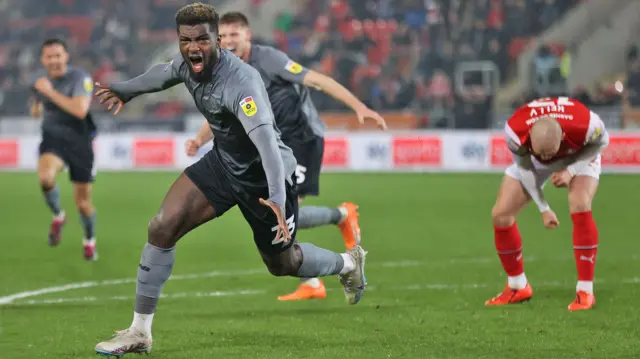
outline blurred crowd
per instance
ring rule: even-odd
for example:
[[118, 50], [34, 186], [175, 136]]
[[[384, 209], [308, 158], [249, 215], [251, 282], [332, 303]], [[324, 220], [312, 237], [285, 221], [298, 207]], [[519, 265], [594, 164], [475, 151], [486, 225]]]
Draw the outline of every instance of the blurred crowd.
[[[567, 0], [345, 0], [302, 0], [298, 12], [282, 13], [275, 24], [277, 45], [302, 62], [333, 76], [350, 87], [363, 100], [376, 110], [399, 110], [410, 109], [425, 114], [423, 122], [432, 121], [431, 125], [448, 126], [454, 117], [457, 127], [487, 127], [492, 103], [492, 93], [498, 83], [504, 83], [513, 73], [515, 60], [530, 39], [559, 20], [577, 1]], [[322, 110], [337, 110], [341, 106], [329, 98], [318, 94], [316, 102]], [[480, 61], [478, 68], [459, 74], [455, 73], [456, 64], [461, 61]], [[468, 85], [468, 91], [454, 91], [455, 76], [461, 76], [464, 84]], [[490, 82], [483, 76], [483, 72], [489, 74]]]
[[[331, 75], [350, 89], [369, 106], [380, 111], [409, 111], [421, 115], [421, 126], [477, 128], [488, 128], [491, 116], [494, 90], [514, 76], [516, 59], [532, 38], [555, 23], [580, 0], [299, 0], [296, 7], [281, 13], [275, 18], [273, 44], [307, 66]], [[176, 38], [172, 19], [176, 9], [189, 0], [20, 0], [0, 0], [0, 114], [9, 115], [25, 114], [29, 75], [39, 66], [39, 45], [44, 38], [58, 36], [68, 39], [73, 64], [91, 71], [96, 81], [109, 82], [130, 77], [144, 71], [154, 50]], [[549, 45], [539, 48], [535, 61], [535, 75], [560, 85], [564, 94], [567, 90], [562, 86], [572, 50]], [[591, 93], [579, 88], [569, 90], [572, 94], [588, 103], [609, 104], [620, 100], [614, 89], [604, 88]], [[321, 93], [313, 92], [315, 102], [320, 111], [342, 111], [342, 105]], [[173, 116], [187, 109], [174, 103], [154, 105], [154, 114]], [[474, 67], [456, 73], [456, 64], [475, 60]], [[268, 5], [270, 0], [251, 0], [255, 10]], [[531, 90], [527, 97], [554, 94], [542, 92]], [[631, 74], [638, 61], [633, 59], [628, 66]], [[254, 34], [254, 41], [266, 42], [261, 39]], [[456, 90], [455, 83], [465, 85]]]
[[189, 2], [188, 0], [140, 0], [130, 1], [98, 0], [2, 0], [0, 6], [0, 115], [19, 115], [27, 113], [28, 84], [35, 69], [39, 67], [40, 45], [44, 39], [51, 37], [61, 37], [67, 41], [72, 60], [72, 64], [84, 68], [92, 73], [96, 81], [108, 82], [126, 78], [144, 71], [149, 61], [149, 56], [159, 45], [175, 38], [175, 26], [172, 19], [177, 8]]

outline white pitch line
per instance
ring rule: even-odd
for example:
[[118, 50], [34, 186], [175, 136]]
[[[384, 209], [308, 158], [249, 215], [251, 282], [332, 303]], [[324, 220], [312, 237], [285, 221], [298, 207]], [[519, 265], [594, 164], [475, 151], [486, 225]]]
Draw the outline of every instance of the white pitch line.
[[[77, 289], [100, 287], [114, 285], [137, 283], [137, 278], [124, 278], [108, 280], [79, 282], [27, 291], [20, 292], [0, 297], [0, 306], [9, 304], [17, 300], [49, 294], [65, 292]], [[437, 265], [465, 264], [482, 263], [490, 263], [498, 260], [495, 258], [467, 258], [453, 259], [442, 261], [435, 260], [415, 261], [410, 260], [400, 261], [383, 262], [375, 264], [370, 264], [369, 267], [397, 268], [419, 266], [432, 264]], [[217, 277], [226, 277], [250, 275], [265, 274], [269, 272], [264, 268], [259, 269], [217, 271], [201, 273], [172, 275], [169, 280], [178, 280], [197, 279]], [[525, 258], [526, 262], [531, 262], [535, 258]]]
[[[65, 298], [33, 299], [22, 302], [12, 303], [12, 305], [25, 305], [48, 304], [77, 303], [82, 303], [104, 301], [124, 301], [133, 300], [135, 296], [115, 296], [105, 297], [85, 296], [87, 297]], [[168, 294], [161, 295], [161, 298], [173, 299], [184, 298], [211, 297], [241, 296], [246, 295], [258, 295], [268, 293], [264, 290], [240, 290], [238, 291], [225, 291], [203, 292], [195, 292], [191, 293], [187, 292]]]
[[[366, 291], [387, 291], [391, 292], [406, 291], [420, 291], [424, 290], [443, 291], [469, 290], [496, 287], [496, 283], [478, 283], [456, 284], [428, 283], [403, 286], [368, 286]], [[106, 297], [87, 296], [83, 297], [36, 299], [12, 303], [13, 306], [72, 303], [82, 303], [112, 301], [130, 301], [135, 299], [135, 296], [110, 296]], [[203, 292], [183, 292], [160, 295], [164, 299], [177, 299], [209, 297], [229, 297], [253, 295], [266, 295], [270, 293], [266, 290], [262, 289], [244, 289], [246, 290]], [[534, 285], [537, 287], [572, 287], [573, 283], [554, 281], [547, 282], [539, 282]], [[627, 280], [623, 280], [622, 283], [640, 283], [640, 278], [633, 278], [634, 282]], [[327, 288], [328, 291], [342, 291], [342, 289], [336, 288]], [[601, 279], [598, 283], [602, 283]]]

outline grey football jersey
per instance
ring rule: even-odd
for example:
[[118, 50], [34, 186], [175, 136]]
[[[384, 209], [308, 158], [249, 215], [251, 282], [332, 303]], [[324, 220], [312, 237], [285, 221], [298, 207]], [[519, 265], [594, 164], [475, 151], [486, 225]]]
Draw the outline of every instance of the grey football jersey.
[[277, 144], [284, 168], [285, 176], [290, 177], [295, 169], [296, 161], [290, 148], [284, 145], [280, 137], [280, 133], [275, 123], [264, 84], [257, 71], [226, 50], [220, 50], [220, 59], [213, 69], [211, 79], [204, 81], [197, 81], [191, 77], [189, 65], [184, 62], [182, 55], [178, 54], [167, 64], [155, 66], [145, 74], [126, 82], [111, 85], [111, 89], [125, 102], [140, 94], [160, 91], [183, 82], [194, 99], [195, 105], [209, 123], [215, 138], [213, 151], [220, 161], [226, 172], [239, 181], [247, 183], [264, 183], [266, 174], [259, 152], [249, 136], [254, 129], [266, 125], [272, 127], [276, 134]]
[[325, 125], [321, 120], [317, 110], [312, 101], [309, 89], [302, 84], [308, 69], [292, 60], [283, 52], [270, 46], [252, 45], [248, 63], [258, 70], [265, 84], [277, 125], [285, 142], [293, 141], [302, 142], [309, 140], [313, 136], [324, 136]]
[[[59, 107], [52, 101], [33, 89], [33, 94], [43, 105], [43, 116], [42, 127], [43, 133], [70, 140], [82, 136], [93, 135], [94, 128], [92, 122], [86, 121], [87, 119], [80, 119], [68, 113]], [[61, 77], [56, 79], [50, 78], [49, 79], [54, 89], [67, 97], [84, 96], [92, 96], [93, 88], [93, 81], [90, 75], [84, 70], [74, 67], [69, 66], [67, 72]], [[48, 76], [45, 70], [39, 70], [35, 75], [31, 83], [32, 89], [36, 80], [42, 77]], [[88, 113], [87, 118], [91, 117]]]

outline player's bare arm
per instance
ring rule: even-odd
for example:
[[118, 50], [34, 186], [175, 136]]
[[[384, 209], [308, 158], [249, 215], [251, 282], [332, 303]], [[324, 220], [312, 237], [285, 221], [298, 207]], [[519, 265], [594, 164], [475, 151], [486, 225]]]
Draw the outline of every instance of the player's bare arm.
[[509, 146], [512, 152], [515, 163], [516, 163], [521, 174], [521, 183], [531, 198], [537, 206], [542, 216], [544, 227], [551, 229], [556, 228], [559, 224], [557, 217], [550, 207], [544, 196], [542, 187], [543, 183], [539, 183], [536, 179], [535, 170], [530, 154], [526, 147], [522, 146], [516, 146], [508, 140]]
[[134, 98], [140, 95], [150, 93], [159, 92], [172, 87], [182, 82], [182, 80], [178, 75], [176, 69], [180, 64], [173, 61], [180, 61], [176, 59], [168, 63], [158, 64], [149, 69], [147, 72], [126, 82], [119, 82], [108, 85], [98, 83], [94, 84], [100, 89], [94, 94], [100, 98], [100, 104], [106, 104], [109, 111], [115, 108], [114, 115], [117, 115], [122, 109], [125, 104]]
[[30, 112], [31, 117], [35, 119], [40, 119], [42, 114], [42, 102], [37, 99], [32, 99], [29, 104]]
[[185, 151], [188, 156], [192, 157], [196, 154], [200, 147], [212, 140], [214, 136], [209, 123], [205, 120], [195, 138], [189, 139], [185, 142]]
[[303, 81], [303, 85], [315, 88], [328, 94], [334, 98], [340, 101], [352, 109], [357, 115], [359, 123], [364, 124], [365, 119], [370, 119], [375, 121], [379, 129], [386, 130], [387, 126], [385, 120], [376, 112], [370, 109], [363, 103], [352, 93], [342, 85], [330, 77], [310, 69], [304, 77]]
[[86, 118], [91, 102], [91, 96], [82, 95], [78, 96], [68, 97], [54, 89], [50, 81], [47, 77], [42, 77], [35, 81], [34, 87], [41, 95], [48, 98], [64, 111], [81, 120]]

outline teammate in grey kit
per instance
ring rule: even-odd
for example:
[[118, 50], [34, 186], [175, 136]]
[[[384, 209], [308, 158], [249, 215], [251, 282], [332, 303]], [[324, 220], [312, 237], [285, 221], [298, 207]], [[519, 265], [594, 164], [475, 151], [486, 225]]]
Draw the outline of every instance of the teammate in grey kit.
[[213, 6], [197, 3], [183, 6], [176, 14], [180, 53], [170, 63], [157, 65], [144, 74], [127, 82], [110, 84], [109, 88], [98, 84], [101, 89], [96, 93], [117, 114], [128, 101], [141, 94], [155, 92], [183, 83], [193, 96], [196, 106], [207, 120], [215, 139], [213, 149], [182, 173], [169, 190], [157, 214], [149, 223], [148, 242], [144, 247], [139, 266], [133, 324], [126, 330], [117, 332], [113, 338], [98, 344], [95, 349], [99, 354], [120, 356], [132, 352], [149, 352], [151, 348], [151, 323], [163, 285], [170, 276], [174, 262], [176, 244], [179, 239], [197, 226], [223, 214], [237, 204], [252, 229], [255, 243], [270, 273], [276, 276], [310, 277], [339, 275], [349, 304], [357, 304], [365, 290], [364, 263], [366, 252], [358, 245], [341, 255], [309, 244], [296, 242], [298, 207], [295, 177], [295, 159], [290, 149], [282, 143], [269, 104], [266, 90], [258, 72], [228, 51], [219, 49], [217, 42], [218, 16]]
[[83, 247], [85, 260], [97, 260], [98, 256], [95, 245], [95, 209], [92, 204], [91, 197], [92, 183], [94, 179], [94, 157], [92, 142], [96, 134], [96, 129], [89, 111], [93, 88], [93, 82], [90, 75], [82, 69], [68, 66], [69, 57], [65, 42], [59, 39], [49, 39], [44, 42], [41, 48], [41, 60], [44, 70], [38, 71], [31, 85], [34, 93], [31, 103], [31, 115], [35, 118], [43, 117], [42, 126], [42, 140], [39, 147], [38, 175], [40, 185], [47, 204], [54, 216], [48, 236], [49, 246], [57, 246], [61, 240], [61, 233], [65, 220], [65, 213], [60, 206], [60, 191], [56, 184], [56, 175], [67, 166], [69, 170], [69, 177], [73, 184], [75, 202], [79, 211], [84, 231]]
[[[251, 33], [246, 16], [238, 12], [231, 12], [223, 15], [220, 20], [220, 46], [230, 50], [244, 61], [258, 70], [265, 84], [278, 129], [282, 132], [282, 141], [291, 148], [297, 161], [296, 174], [300, 203], [305, 196], [317, 196], [319, 192], [319, 180], [324, 149], [324, 134], [325, 126], [311, 100], [308, 86], [322, 90], [354, 109], [361, 122], [366, 118], [372, 118], [382, 128], [386, 128], [386, 124], [380, 115], [370, 110], [350, 92], [331, 78], [314, 71], [307, 69], [293, 61], [284, 53], [272, 47], [251, 44]], [[342, 233], [345, 244], [348, 249], [360, 243], [360, 230], [358, 219], [357, 204], [346, 202], [335, 208], [312, 206], [304, 206], [300, 208], [298, 226], [302, 229], [331, 224], [337, 225]], [[327, 293], [324, 284], [317, 278], [301, 278], [302, 282], [294, 293], [278, 297], [279, 300], [295, 300], [325, 298]], [[201, 146], [213, 138], [209, 125], [205, 123], [196, 137], [186, 142], [186, 153], [192, 157]]]

